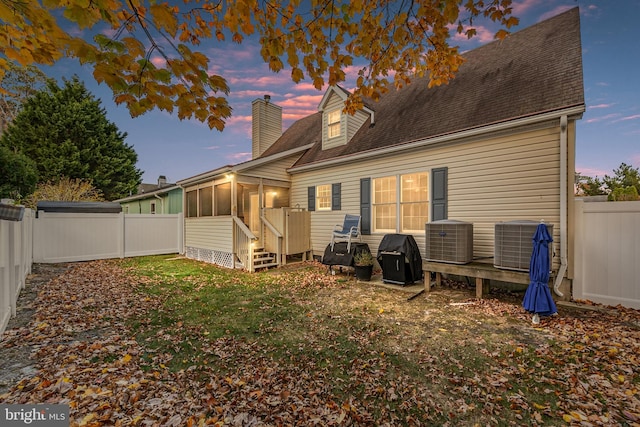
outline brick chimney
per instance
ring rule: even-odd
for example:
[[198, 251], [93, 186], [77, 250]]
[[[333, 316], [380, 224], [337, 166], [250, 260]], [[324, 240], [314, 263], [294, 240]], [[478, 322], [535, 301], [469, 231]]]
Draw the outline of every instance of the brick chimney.
[[282, 134], [282, 107], [276, 105], [270, 102], [270, 95], [264, 95], [264, 99], [257, 99], [252, 102], [252, 158], [254, 159], [262, 155]]

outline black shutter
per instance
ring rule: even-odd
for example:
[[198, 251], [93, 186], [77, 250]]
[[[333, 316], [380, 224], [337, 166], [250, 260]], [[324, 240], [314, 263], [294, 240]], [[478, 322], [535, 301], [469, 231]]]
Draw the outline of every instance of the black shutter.
[[367, 235], [371, 234], [371, 178], [362, 178], [360, 181], [360, 204], [361, 226], [361, 232], [363, 235]]
[[311, 211], [315, 211], [315, 186], [312, 186], [308, 187], [308, 210]]
[[341, 183], [336, 183], [332, 184], [332, 195], [331, 193], [332, 201], [332, 207], [331, 205], [332, 210], [341, 210]]
[[432, 210], [431, 211], [431, 221], [447, 219], [448, 212], [447, 211], [447, 179], [448, 175], [447, 168], [437, 168], [432, 170], [431, 187]]

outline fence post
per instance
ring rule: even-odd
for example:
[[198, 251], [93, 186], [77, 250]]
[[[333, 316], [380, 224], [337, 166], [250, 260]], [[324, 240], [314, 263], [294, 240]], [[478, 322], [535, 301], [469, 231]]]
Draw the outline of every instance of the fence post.
[[125, 233], [126, 233], [125, 226], [126, 226], [125, 221], [125, 215], [122, 211], [118, 213], [119, 219], [118, 223], [119, 225], [119, 255], [121, 259], [125, 257], [126, 252]]
[[19, 287], [19, 283], [17, 275], [15, 245], [16, 245], [15, 238], [15, 228], [18, 223], [13, 221], [11, 221], [8, 225], [9, 232], [8, 233], [9, 238], [8, 241], [8, 259], [9, 277], [8, 275], [10, 293], [9, 298], [9, 302], [11, 310], [11, 317], [14, 317], [17, 313], [16, 307], [17, 299], [17, 294]]
[[177, 236], [177, 250], [178, 254], [183, 255], [184, 253], [184, 232], [185, 228], [184, 223], [184, 215], [181, 211], [178, 215], [177, 222], [178, 231]]
[[9, 255], [11, 251], [9, 245], [9, 221], [0, 220], [0, 305], [0, 334], [2, 334], [11, 316], [11, 296], [10, 292], [11, 288], [10, 277], [10, 272]]
[[574, 252], [574, 274], [572, 294], [574, 299], [583, 299], [584, 279], [583, 263], [584, 261], [584, 244], [583, 240], [584, 234], [584, 200], [575, 199], [574, 202], [574, 240], [573, 244]]

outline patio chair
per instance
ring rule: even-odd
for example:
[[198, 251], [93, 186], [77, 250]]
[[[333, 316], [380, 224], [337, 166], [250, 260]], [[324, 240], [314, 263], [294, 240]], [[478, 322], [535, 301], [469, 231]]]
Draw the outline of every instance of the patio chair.
[[344, 224], [337, 224], [332, 232], [331, 245], [331, 250], [334, 251], [334, 243], [342, 241], [347, 241], [347, 252], [350, 252], [350, 248], [352, 240], [357, 239], [361, 242], [360, 223], [362, 218], [358, 215], [345, 214]]

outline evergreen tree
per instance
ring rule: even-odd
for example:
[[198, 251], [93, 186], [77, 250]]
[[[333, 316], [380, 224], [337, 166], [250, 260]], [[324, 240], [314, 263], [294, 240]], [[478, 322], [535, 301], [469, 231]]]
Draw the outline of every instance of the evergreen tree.
[[0, 144], [33, 160], [37, 166], [39, 182], [57, 182], [63, 175], [69, 178], [87, 180], [104, 195], [106, 200], [112, 200], [126, 196], [135, 191], [141, 180], [142, 172], [135, 167], [137, 156], [133, 148], [125, 143], [126, 133], [121, 133], [115, 125], [107, 120], [105, 111], [100, 104], [78, 79], [75, 75], [71, 81], [65, 80], [62, 89], [53, 81], [48, 82], [46, 88], [39, 91], [25, 102], [22, 111], [18, 114], [2, 136]]
[[15, 153], [6, 147], [0, 145], [0, 198], [5, 198], [20, 199], [34, 191], [37, 182], [38, 176], [36, 165], [31, 159], [19, 153]]
[[619, 188], [624, 189], [631, 187], [635, 187], [637, 193], [640, 193], [640, 173], [639, 169], [627, 164], [623, 162], [618, 169], [614, 169], [614, 176], [605, 175], [603, 180], [608, 189], [612, 193]]

